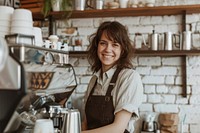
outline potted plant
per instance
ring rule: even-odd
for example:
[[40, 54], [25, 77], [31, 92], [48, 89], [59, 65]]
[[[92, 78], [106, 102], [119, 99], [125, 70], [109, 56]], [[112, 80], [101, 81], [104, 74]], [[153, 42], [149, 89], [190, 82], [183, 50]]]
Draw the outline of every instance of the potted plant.
[[52, 11], [66, 11], [66, 14], [67, 16], [70, 15], [73, 8], [73, 0], [43, 0], [43, 7], [42, 12], [44, 16], [44, 17], [48, 16], [49, 12]]

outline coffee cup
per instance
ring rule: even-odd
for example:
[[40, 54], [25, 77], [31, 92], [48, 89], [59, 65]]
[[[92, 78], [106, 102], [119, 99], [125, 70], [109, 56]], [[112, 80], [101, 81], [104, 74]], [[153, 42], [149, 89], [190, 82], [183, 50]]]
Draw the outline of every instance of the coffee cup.
[[50, 119], [39, 119], [37, 120], [36, 120], [34, 128], [33, 133], [54, 133], [53, 121]]

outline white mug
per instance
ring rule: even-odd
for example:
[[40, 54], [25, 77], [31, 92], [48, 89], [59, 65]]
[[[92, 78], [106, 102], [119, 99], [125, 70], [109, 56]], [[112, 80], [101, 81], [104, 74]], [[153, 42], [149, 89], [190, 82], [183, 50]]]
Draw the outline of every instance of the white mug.
[[119, 0], [120, 9], [121, 8], [127, 8], [128, 6], [128, 4], [129, 0]]
[[34, 128], [33, 133], [54, 133], [53, 121], [50, 119], [39, 119], [37, 120], [36, 120]]

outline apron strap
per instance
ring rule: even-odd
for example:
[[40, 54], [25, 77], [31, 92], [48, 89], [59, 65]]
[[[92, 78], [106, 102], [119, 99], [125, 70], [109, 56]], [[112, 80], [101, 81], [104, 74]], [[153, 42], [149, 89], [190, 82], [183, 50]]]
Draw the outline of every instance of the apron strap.
[[120, 68], [118, 67], [113, 75], [111, 80], [109, 84], [108, 90], [107, 91], [106, 96], [111, 96], [111, 92], [114, 87], [119, 74], [122, 69], [123, 68]]
[[89, 96], [91, 96], [93, 94], [95, 87], [97, 84], [97, 79], [99, 78], [96, 77], [95, 83], [91, 91], [90, 92]]

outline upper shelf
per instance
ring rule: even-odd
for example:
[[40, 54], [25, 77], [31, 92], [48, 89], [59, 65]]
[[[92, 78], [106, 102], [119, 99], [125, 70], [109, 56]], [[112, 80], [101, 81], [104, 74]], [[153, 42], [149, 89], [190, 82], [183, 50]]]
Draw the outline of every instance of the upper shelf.
[[[173, 51], [161, 50], [156, 51], [150, 50], [138, 50], [138, 49], [135, 51], [135, 55], [138, 56], [169, 56], [167, 57], [173, 56], [171, 57], [176, 56], [189, 56], [200, 55], [200, 50], [171, 50]], [[87, 53], [89, 52], [85, 51], [70, 51], [69, 54], [69, 56], [80, 57], [87, 56]]]
[[[70, 18], [88, 18], [107, 17], [116, 17], [135, 16], [153, 16], [172, 15], [176, 15], [186, 13], [186, 14], [195, 13], [199, 13], [200, 11], [200, 6], [199, 4], [197, 5], [189, 5], [171, 6], [167, 6], [151, 7], [147, 7], [129, 8], [124, 8], [112, 9], [94, 10], [75, 11], [72, 11]], [[60, 12], [51, 12], [50, 15], [51, 16], [55, 19], [63, 19], [65, 12], [63, 11]], [[33, 18], [36, 20], [44, 19], [43, 14], [42, 16], [41, 11], [37, 10], [37, 11], [32, 10], [33, 14]]]

